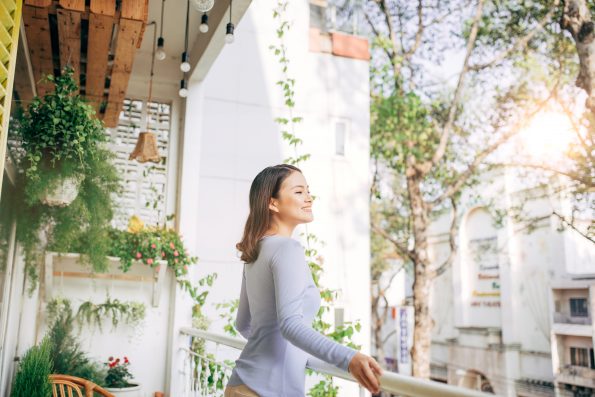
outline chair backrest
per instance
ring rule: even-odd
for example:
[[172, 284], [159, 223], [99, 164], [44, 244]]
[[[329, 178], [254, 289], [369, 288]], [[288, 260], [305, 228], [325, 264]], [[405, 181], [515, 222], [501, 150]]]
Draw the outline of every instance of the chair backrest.
[[52, 380], [52, 385], [53, 397], [83, 397], [80, 387], [74, 383], [66, 380]]
[[[91, 381], [81, 378], [68, 375], [56, 374], [50, 375], [50, 380], [53, 385], [54, 391], [53, 397], [83, 397], [81, 390], [81, 386], [85, 392], [84, 397], [94, 397], [94, 392], [104, 397], [114, 397], [114, 395]], [[59, 388], [63, 386], [63, 390]], [[64, 394], [66, 392], [71, 394]], [[62, 394], [56, 394], [61, 392]]]

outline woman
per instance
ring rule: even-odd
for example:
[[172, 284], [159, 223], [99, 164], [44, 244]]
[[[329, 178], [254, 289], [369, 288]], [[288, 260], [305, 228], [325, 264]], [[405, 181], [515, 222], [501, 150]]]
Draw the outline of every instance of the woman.
[[350, 372], [362, 386], [376, 394], [379, 390], [378, 378], [383, 371], [374, 359], [350, 348], [339, 344], [312, 329], [311, 324], [320, 306], [320, 294], [314, 283], [300, 243], [291, 238], [296, 225], [313, 221], [312, 200], [305, 178], [299, 169], [293, 166], [283, 164], [263, 169], [251, 184], [249, 199], [250, 212], [245, 227], [242, 239], [237, 245], [244, 265], [239, 306], [236, 321], [236, 328], [248, 341], [236, 364], [225, 391], [225, 397], [246, 396], [275, 397], [303, 397], [305, 393], [305, 368], [308, 361], [322, 360]]

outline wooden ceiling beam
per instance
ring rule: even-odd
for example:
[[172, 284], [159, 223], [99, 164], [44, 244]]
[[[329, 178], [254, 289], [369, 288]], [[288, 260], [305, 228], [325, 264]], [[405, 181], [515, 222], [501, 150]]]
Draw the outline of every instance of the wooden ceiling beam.
[[[48, 74], [53, 74], [53, 67], [52, 50], [48, 12], [47, 8], [43, 8], [32, 5], [26, 5], [23, 9], [23, 18], [26, 30], [32, 68], [37, 87], [37, 92], [39, 96], [43, 96], [53, 86], [48, 82], [44, 81], [44, 77]], [[26, 3], [42, 3], [42, 0], [27, 0]]]

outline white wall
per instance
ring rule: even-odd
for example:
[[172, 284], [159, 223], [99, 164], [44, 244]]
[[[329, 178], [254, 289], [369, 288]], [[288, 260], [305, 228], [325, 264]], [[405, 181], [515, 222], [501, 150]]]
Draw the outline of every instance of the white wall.
[[[200, 274], [218, 272], [218, 277], [203, 311], [214, 320], [211, 330], [222, 331], [222, 324], [213, 304], [238, 298], [242, 265], [237, 256], [235, 244], [239, 241], [248, 212], [248, 193], [251, 181], [263, 167], [277, 164], [293, 153], [288, 151], [274, 117], [287, 116], [276, 81], [280, 79], [280, 66], [268, 46], [275, 43], [275, 25], [272, 18], [272, 3], [262, 0], [253, 2], [236, 30], [234, 43], [225, 47], [202, 82], [190, 83], [200, 87], [201, 107], [187, 108], [187, 114], [201, 112], [200, 130], [192, 133], [200, 134], [200, 148], [195, 151], [193, 174], [182, 182], [198, 185], [197, 211], [193, 219], [196, 235], [191, 242], [200, 258]], [[319, 196], [314, 205], [315, 221], [307, 227], [326, 243], [321, 252], [325, 259], [324, 285], [341, 291], [338, 305], [345, 307], [345, 321], [361, 319], [362, 331], [355, 340], [369, 351], [369, 266], [368, 177], [369, 127], [368, 62], [308, 52], [308, 2], [291, 3], [287, 14], [294, 20], [287, 44], [290, 51], [290, 73], [296, 80], [296, 107], [294, 115], [304, 117], [304, 122], [298, 125], [298, 135], [305, 141], [299, 153], [310, 153], [313, 157], [302, 168], [314, 195]], [[346, 157], [334, 156], [334, 124], [335, 120], [345, 120], [349, 125]], [[190, 205], [183, 195], [181, 206]]]

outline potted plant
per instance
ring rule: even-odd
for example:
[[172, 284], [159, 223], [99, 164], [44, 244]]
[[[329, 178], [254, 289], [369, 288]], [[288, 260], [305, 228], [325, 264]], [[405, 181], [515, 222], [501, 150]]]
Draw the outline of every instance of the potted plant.
[[31, 347], [25, 354], [20, 362], [19, 367], [12, 385], [11, 397], [46, 397], [50, 396], [52, 392], [52, 388], [49, 377], [52, 372], [52, 360], [50, 355], [52, 347], [50, 341], [46, 336], [38, 346]]
[[113, 215], [113, 196], [121, 190], [119, 175], [112, 161], [113, 155], [105, 146], [107, 139], [102, 122], [96, 118], [94, 109], [78, 95], [78, 88], [71, 68], [64, 68], [59, 76], [47, 76], [56, 88], [44, 96], [34, 98], [26, 110], [20, 109], [11, 122], [11, 149], [20, 170], [17, 193], [23, 205], [18, 208], [19, 227], [16, 236], [24, 248], [26, 272], [30, 281], [30, 292], [36, 287], [37, 269], [46, 248], [58, 252], [80, 252], [98, 273], [107, 270], [107, 253], [110, 243], [107, 229]]
[[130, 361], [125, 355], [122, 360], [119, 358], [109, 357], [106, 363], [107, 367], [107, 374], [105, 380], [105, 389], [111, 392], [116, 397], [141, 397], [141, 386], [137, 383], [131, 382], [133, 376], [129, 371]]

